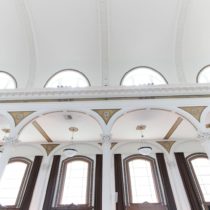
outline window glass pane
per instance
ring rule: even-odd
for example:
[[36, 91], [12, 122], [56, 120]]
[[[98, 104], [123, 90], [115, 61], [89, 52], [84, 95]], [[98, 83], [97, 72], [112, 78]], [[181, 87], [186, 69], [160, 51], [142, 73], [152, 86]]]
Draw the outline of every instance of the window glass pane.
[[13, 77], [8, 74], [5, 72], [0, 72], [0, 89], [15, 89], [16, 87], [16, 83]]
[[142, 202], [157, 203], [158, 201], [157, 195], [156, 193], [154, 180], [152, 172], [151, 162], [143, 159], [134, 159], [136, 160], [129, 161], [129, 168], [131, 185], [132, 203], [144, 203]]
[[206, 202], [210, 202], [210, 162], [207, 158], [201, 157], [194, 159], [191, 162], [194, 169], [195, 173], [196, 176], [202, 192], [204, 199]]
[[210, 66], [205, 67], [199, 74], [198, 77], [198, 83], [210, 83]]
[[16, 203], [17, 198], [21, 185], [25, 172], [27, 165], [26, 163], [20, 162], [11, 162], [13, 163], [9, 163], [6, 167], [2, 177], [0, 181], [0, 204], [4, 206], [5, 205], [15, 205]]
[[166, 82], [164, 78], [157, 72], [149, 68], [145, 67], [140, 67], [135, 69], [134, 69], [126, 74], [122, 81], [122, 85], [125, 86], [131, 86], [148, 85], [157, 85], [166, 84]]
[[87, 193], [88, 173], [88, 166], [89, 164], [87, 162], [78, 160], [76, 160], [68, 163], [66, 167], [66, 171], [64, 183], [63, 192], [61, 199], [61, 203], [59, 203], [63, 205], [68, 204], [86, 204], [87, 202]]
[[71, 87], [73, 88], [78, 87], [88, 87], [89, 85], [89, 83], [85, 77], [80, 73], [76, 71], [72, 70], [64, 70], [66, 71], [62, 71], [56, 74], [47, 82], [46, 87], [49, 88], [54, 88]]

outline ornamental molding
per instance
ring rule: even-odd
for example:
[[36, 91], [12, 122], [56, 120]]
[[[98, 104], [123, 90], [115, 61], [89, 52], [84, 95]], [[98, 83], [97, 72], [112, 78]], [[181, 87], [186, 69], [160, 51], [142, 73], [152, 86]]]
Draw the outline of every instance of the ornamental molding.
[[210, 132], [199, 132], [197, 137], [200, 142], [201, 140], [201, 144], [202, 143], [210, 142]]
[[172, 141], [166, 140], [164, 141], [157, 141], [157, 143], [161, 145], [169, 154], [170, 152], [172, 147], [176, 141]]
[[120, 110], [121, 109], [93, 109], [93, 111], [100, 115], [102, 119], [103, 119], [106, 124], [108, 124], [109, 121], [114, 114]]
[[210, 97], [210, 85], [204, 84], [190, 84], [186, 85], [165, 85], [151, 86], [129, 87], [121, 87], [123, 86], [115, 87], [100, 87], [78, 88], [67, 88], [49, 89], [45, 88], [41, 89], [21, 90], [14, 90], [0, 91], [0, 102], [14, 102], [37, 101], [58, 101], [62, 100], [64, 101], [79, 100], [102, 99], [106, 99], [137, 98], [141, 99], [150, 98], [166, 98], [199, 97]]
[[19, 142], [17, 138], [15, 137], [10, 137], [12, 136], [6, 137], [6, 135], [3, 139], [3, 142], [5, 142], [5, 144], [14, 144]]
[[207, 106], [187, 106], [185, 107], [178, 107], [183, 110], [184, 110], [184, 111], [189, 113], [190, 114], [197, 120], [200, 122], [200, 119], [202, 114], [206, 107]]

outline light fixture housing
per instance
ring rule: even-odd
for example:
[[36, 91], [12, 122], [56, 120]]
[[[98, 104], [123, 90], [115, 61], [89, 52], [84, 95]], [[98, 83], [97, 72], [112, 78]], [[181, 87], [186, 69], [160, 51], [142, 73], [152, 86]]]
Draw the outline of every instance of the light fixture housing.
[[148, 146], [142, 146], [138, 148], [138, 153], [142, 155], [146, 155], [144, 156], [149, 155], [150, 155], [152, 151], [152, 147]]
[[78, 151], [76, 149], [72, 148], [67, 148], [63, 150], [63, 154], [68, 157], [73, 157], [78, 154]]

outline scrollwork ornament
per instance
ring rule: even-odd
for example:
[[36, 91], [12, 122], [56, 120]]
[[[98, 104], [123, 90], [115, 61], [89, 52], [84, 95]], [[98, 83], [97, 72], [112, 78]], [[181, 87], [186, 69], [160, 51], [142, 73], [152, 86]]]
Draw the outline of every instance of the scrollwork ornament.
[[18, 143], [18, 139], [16, 137], [12, 137], [11, 136], [7, 137], [4, 137], [3, 140], [5, 143], [6, 144], [13, 144]]
[[111, 145], [111, 135], [103, 134], [101, 135], [102, 139], [102, 146], [105, 147], [109, 147], [110, 149]]
[[210, 132], [199, 132], [197, 137], [200, 142], [203, 143], [209, 142], [210, 144]]

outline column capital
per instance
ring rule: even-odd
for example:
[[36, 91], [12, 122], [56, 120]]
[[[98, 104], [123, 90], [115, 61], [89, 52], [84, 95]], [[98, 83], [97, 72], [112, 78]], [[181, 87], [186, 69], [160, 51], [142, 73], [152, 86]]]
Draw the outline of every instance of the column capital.
[[5, 143], [6, 144], [13, 144], [18, 142], [17, 138], [12, 136], [8, 136], [7, 138], [6, 135], [3, 139], [3, 140]]
[[105, 149], [110, 149], [111, 147], [111, 135], [107, 134], [103, 134], [101, 135], [102, 141], [102, 147]]
[[111, 135], [109, 134], [103, 134], [101, 135], [102, 141], [102, 143], [111, 143]]
[[207, 132], [199, 131], [197, 137], [198, 139], [201, 143], [210, 142], [210, 132]]

